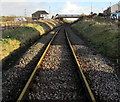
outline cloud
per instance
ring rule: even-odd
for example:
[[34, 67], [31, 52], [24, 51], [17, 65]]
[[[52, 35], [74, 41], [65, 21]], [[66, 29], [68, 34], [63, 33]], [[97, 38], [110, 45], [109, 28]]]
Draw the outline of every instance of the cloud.
[[63, 8], [60, 12], [62, 14], [79, 14], [86, 13], [86, 14], [90, 13], [90, 10], [86, 8], [88, 7], [85, 7], [79, 6], [74, 3], [68, 2], [66, 2], [65, 6]]
[[[61, 11], [60, 9], [60, 14], [84, 14], [82, 13], [86, 14], [90, 14], [91, 10], [91, 5], [87, 6], [80, 6], [79, 4], [79, 6], [75, 3], [70, 2], [66, 2], [66, 3], [62, 9]], [[93, 6], [92, 5], [92, 10], [94, 13], [98, 13], [102, 11], [102, 8], [101, 7]]]
[[27, 2], [27, 0], [1, 0], [1, 2]]
[[[54, 2], [55, 3], [55, 2], [119, 2], [119, 0], [29, 0], [30, 2], [49, 2], [50, 3], [50, 2]], [[9, 1], [9, 0], [5, 0], [5, 1]], [[10, 0], [13, 1], [13, 0]], [[14, 0], [14, 1], [16, 1]], [[4, 0], [3, 0], [4, 1]]]
[[44, 3], [40, 3], [26, 2], [2, 2], [1, 6], [2, 5], [1, 7], [2, 9], [1, 15], [6, 16], [14, 16], [12, 15], [17, 16], [24, 16], [25, 14], [25, 8], [26, 10], [27, 16], [31, 16], [32, 13], [38, 10], [42, 10], [46, 4]]
[[[79, 5], [76, 3], [70, 2], [66, 2], [64, 6], [60, 11], [60, 14], [84, 14], [89, 15], [91, 11], [91, 5], [87, 6], [83, 6]], [[92, 8], [92, 12], [97, 13], [98, 13], [102, 12], [102, 8], [97, 6], [94, 6], [93, 4]], [[69, 18], [69, 20], [75, 20], [77, 19]], [[67, 17], [67, 19], [68, 19], [68, 18]]]

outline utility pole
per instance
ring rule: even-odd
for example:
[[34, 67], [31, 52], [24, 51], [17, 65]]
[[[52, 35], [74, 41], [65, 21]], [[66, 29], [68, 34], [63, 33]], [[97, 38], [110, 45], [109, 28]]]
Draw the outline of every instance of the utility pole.
[[25, 17], [27, 17], [26, 9], [23, 10], [25, 10], [24, 13]]
[[91, 16], [93, 14], [92, 5], [92, 1], [91, 4]]
[[49, 5], [49, 15], [50, 13], [50, 9], [51, 7]]
[[110, 8], [111, 6], [111, 1], [110, 3]]
[[102, 14], [103, 12], [103, 7], [102, 9]]
[[111, 6], [111, 1], [110, 3], [110, 14], [112, 9]]
[[51, 7], [49, 5], [49, 16], [51, 19], [50, 15], [51, 17]]

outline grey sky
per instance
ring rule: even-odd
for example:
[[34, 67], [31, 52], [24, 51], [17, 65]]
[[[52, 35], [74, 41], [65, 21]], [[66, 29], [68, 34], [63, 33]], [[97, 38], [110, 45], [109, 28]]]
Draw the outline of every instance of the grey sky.
[[31, 14], [37, 10], [39, 10], [44, 9], [44, 8], [46, 5], [46, 3], [39, 3], [25, 2], [2, 2], [2, 11], [1, 15], [8, 16], [14, 15], [17, 16], [24, 16], [25, 14], [25, 8], [26, 10], [27, 16], [31, 16]]
[[[73, 13], [77, 13], [81, 14], [82, 13], [89, 14], [91, 10], [91, 4], [92, 2], [93, 12], [98, 13], [103, 11], [101, 10], [105, 10], [109, 5], [110, 7], [110, 3], [109, 1], [111, 0], [90, 0], [92, 1], [86, 0], [63, 0], [65, 1], [61, 0], [62, 1], [55, 0], [57, 1], [53, 0], [2, 0], [0, 10], [0, 15], [5, 16], [25, 16], [25, 8], [26, 10], [27, 16], [29, 16], [30, 17], [32, 13], [38, 10], [47, 10], [45, 11], [49, 12], [49, 8], [50, 6], [50, 10], [52, 14], [61, 13], [68, 13], [66, 14]], [[118, 2], [118, 0], [114, 0], [114, 1], [112, 0], [111, 4], [114, 4]], [[2, 7], [2, 11], [1, 9]], [[51, 1], [53, 2], [50, 2]], [[87, 2], [88, 1], [90, 2]]]

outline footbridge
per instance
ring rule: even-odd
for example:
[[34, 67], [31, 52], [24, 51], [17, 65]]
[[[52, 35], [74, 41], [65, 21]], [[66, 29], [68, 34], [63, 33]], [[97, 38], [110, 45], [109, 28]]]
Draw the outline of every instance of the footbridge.
[[56, 17], [55, 15], [54, 19], [65, 18], [80, 18], [82, 16], [79, 14], [56, 14]]

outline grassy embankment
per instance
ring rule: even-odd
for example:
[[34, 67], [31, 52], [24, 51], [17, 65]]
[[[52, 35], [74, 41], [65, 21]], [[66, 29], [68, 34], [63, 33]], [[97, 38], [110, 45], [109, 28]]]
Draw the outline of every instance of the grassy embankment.
[[108, 58], [112, 61], [116, 63], [118, 66], [118, 64], [120, 60], [120, 50], [118, 46], [119, 46], [120, 42], [120, 31], [118, 27], [116, 22], [108, 20], [104, 18], [96, 17], [92, 18], [94, 19], [86, 18], [83, 19], [83, 20], [76, 23], [72, 25], [72, 28], [77, 32], [79, 36], [86, 40], [88, 44], [92, 45], [95, 49], [103, 55]]
[[[27, 45], [28, 44], [32, 43], [40, 37], [40, 35], [44, 34], [44, 33], [49, 31], [50, 30], [54, 27], [60, 24], [56, 21], [50, 20], [48, 21], [42, 21], [42, 23], [38, 22], [40, 23], [34, 24], [36, 23], [32, 24], [33, 23], [24, 24], [23, 26], [13, 29], [9, 29], [3, 32], [2, 33], [2, 38], [0, 44], [1, 42], [1, 46], [0, 46], [2, 50], [2, 55], [0, 55], [0, 59], [2, 59], [6, 57], [13, 52], [18, 49]], [[52, 23], [49, 23], [50, 22]]]

